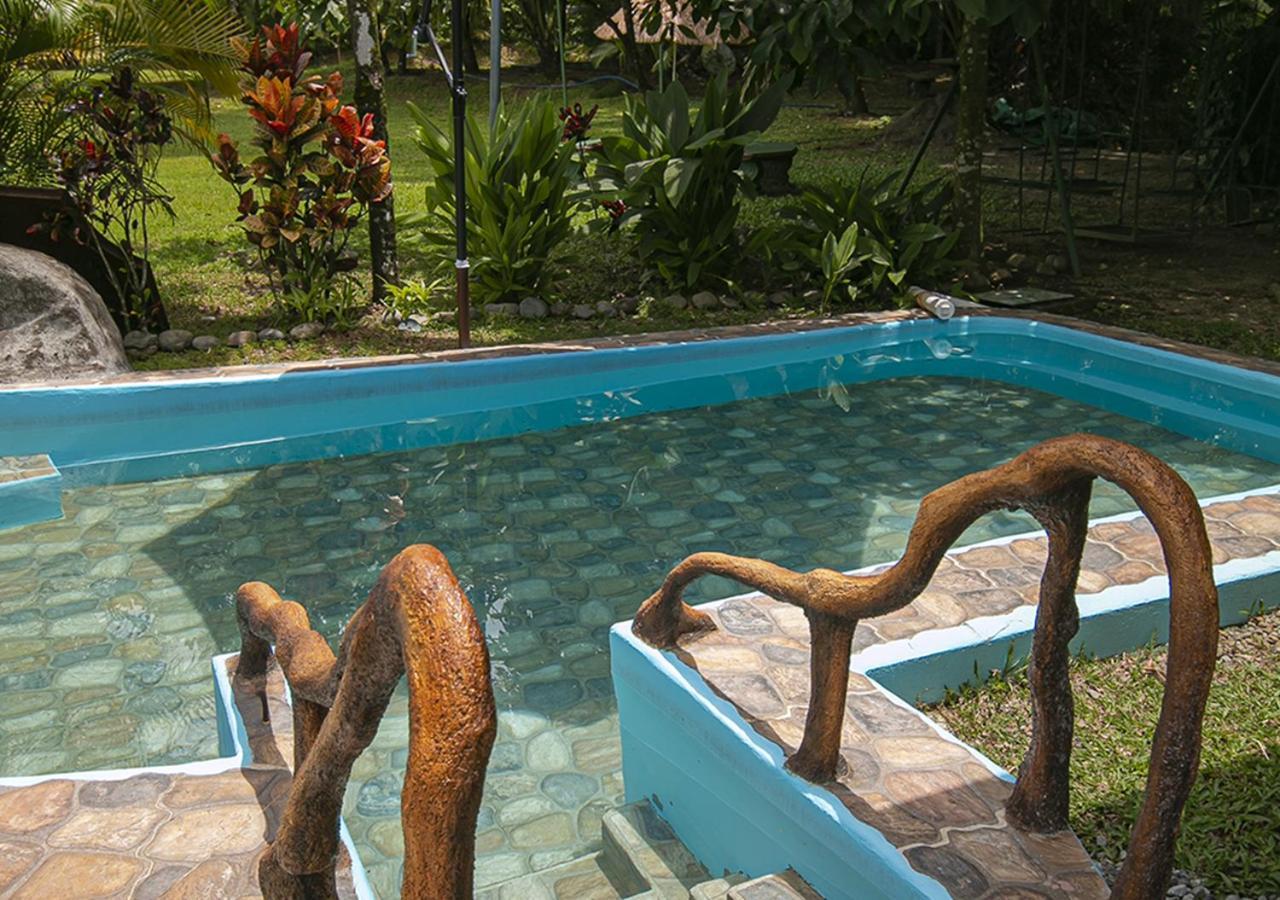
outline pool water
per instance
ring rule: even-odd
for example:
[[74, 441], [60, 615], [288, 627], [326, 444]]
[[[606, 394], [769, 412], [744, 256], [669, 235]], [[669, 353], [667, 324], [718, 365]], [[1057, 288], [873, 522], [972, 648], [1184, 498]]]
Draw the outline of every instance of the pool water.
[[[949, 480], [998, 463], [1047, 437], [1083, 430], [1138, 443], [1172, 464], [1202, 497], [1266, 486], [1278, 480], [1275, 466], [1059, 397], [988, 381], [907, 378], [663, 413], [484, 442], [148, 483], [77, 488], [64, 494], [65, 519], [0, 533], [0, 768], [7, 775], [184, 762], [217, 755], [209, 656], [238, 647], [232, 593], [244, 580], [265, 580], [310, 609], [314, 626], [335, 638], [386, 562], [407, 543], [433, 542], [447, 554], [466, 588], [490, 641], [500, 719], [480, 820], [478, 886], [579, 856], [598, 843], [601, 814], [622, 800], [618, 735], [606, 647], [609, 624], [629, 617], [674, 563], [690, 552], [710, 549], [764, 557], [792, 567], [850, 568], [898, 556], [921, 496]], [[380, 895], [396, 896], [401, 848], [398, 797], [408, 735], [404, 691], [395, 698], [373, 746], [356, 765], [345, 803], [348, 823]], [[962, 543], [1029, 530], [1034, 524], [1021, 514], [996, 514], [975, 525]], [[1131, 508], [1122, 492], [1099, 483], [1091, 512], [1098, 517]], [[690, 596], [706, 600], [740, 590], [728, 582], [706, 578]]]

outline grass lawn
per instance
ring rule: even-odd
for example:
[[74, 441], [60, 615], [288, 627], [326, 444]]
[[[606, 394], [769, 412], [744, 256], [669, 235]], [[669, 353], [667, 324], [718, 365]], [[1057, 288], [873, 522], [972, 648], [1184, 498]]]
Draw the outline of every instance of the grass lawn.
[[[1203, 878], [1213, 892], [1252, 895], [1280, 893], [1280, 653], [1280, 610], [1221, 631], [1217, 667], [1206, 713], [1200, 773], [1187, 806], [1178, 843], [1177, 865]], [[1072, 764], [1071, 819], [1074, 829], [1093, 854], [1118, 863], [1144, 792], [1150, 744], [1162, 697], [1166, 650], [1149, 648], [1105, 660], [1076, 659], [1071, 670], [1077, 716]], [[1016, 772], [1030, 739], [1030, 699], [1025, 674], [997, 673], [984, 687], [967, 687], [927, 710], [950, 730], [1007, 769]]]
[[[1189, 248], [1145, 250], [1107, 245], [1084, 247], [1085, 277], [1074, 285], [1059, 277], [1032, 279], [1032, 284], [1069, 289], [1092, 304], [1097, 319], [1252, 355], [1280, 358], [1280, 245], [1242, 232], [1207, 236]], [[224, 337], [233, 331], [291, 324], [276, 316], [264, 278], [251, 267], [257, 261], [234, 219], [234, 191], [215, 176], [205, 156], [189, 147], [172, 147], [161, 164], [160, 179], [173, 196], [177, 219], [156, 226], [153, 260], [173, 327]], [[792, 180], [803, 185], [855, 180], [865, 170], [882, 172], [905, 167], [914, 149], [912, 134], [890, 137], [892, 118], [911, 108], [898, 74], [869, 84], [870, 103], [879, 116], [859, 119], [836, 115], [833, 98], [797, 95], [782, 111], [768, 137], [799, 145]], [[456, 331], [447, 323], [411, 335], [369, 318], [348, 331], [297, 344], [159, 354], [136, 364], [151, 369], [427, 351], [456, 346]], [[577, 338], [608, 334], [667, 330], [814, 314], [796, 304], [797, 309], [688, 312], [655, 309], [634, 318], [476, 321], [472, 338], [478, 345]], [[565, 244], [551, 298], [586, 304], [639, 292], [643, 271], [629, 239], [622, 236], [576, 235]], [[448, 120], [448, 97], [441, 77], [434, 73], [388, 77], [391, 148], [398, 215], [422, 209], [428, 165], [412, 141], [412, 121], [405, 104], [411, 100], [444, 125]], [[1061, 250], [1056, 237], [1008, 237], [1015, 224], [1007, 192], [989, 191], [987, 200], [994, 248], [984, 271], [998, 267], [1011, 248], [1039, 253]], [[571, 90], [570, 101], [601, 104], [593, 133], [605, 134], [619, 130], [624, 100], [618, 95], [592, 96], [594, 87]], [[242, 141], [250, 136], [250, 121], [238, 101], [216, 100], [214, 127]], [[400, 230], [400, 265], [406, 278], [424, 277], [423, 257], [411, 231]], [[763, 198], [747, 202], [741, 221], [748, 226], [775, 217], [784, 200]], [[510, 74], [503, 101], [514, 104], [534, 93], [525, 84], [545, 77], [522, 69]], [[917, 178], [935, 177], [951, 154], [945, 143], [936, 143]], [[487, 85], [471, 84], [471, 106], [482, 113], [487, 106]], [[352, 246], [363, 254], [368, 243], [361, 225]], [[1013, 165], [1008, 157], [991, 160], [996, 168]], [[440, 299], [442, 309], [452, 302], [447, 290]], [[1028, 218], [1040, 221], [1033, 204]]]

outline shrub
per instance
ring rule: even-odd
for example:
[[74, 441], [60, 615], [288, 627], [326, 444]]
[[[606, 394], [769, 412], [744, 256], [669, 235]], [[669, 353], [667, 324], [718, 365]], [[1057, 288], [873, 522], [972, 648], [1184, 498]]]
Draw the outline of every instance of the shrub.
[[[68, 236], [95, 249], [120, 301], [126, 319], [131, 326], [144, 324], [148, 304], [158, 298], [148, 297], [151, 211], [157, 208], [172, 216], [171, 199], [155, 177], [163, 147], [173, 139], [173, 127], [162, 95], [137, 87], [132, 70], [124, 66], [104, 85], [75, 101], [68, 109], [77, 128], [74, 140], [67, 140], [51, 161], [54, 178], [69, 195], [73, 209], [30, 227], [30, 233], [46, 232], [53, 241]], [[112, 242], [124, 252], [118, 259], [107, 251]]]
[[701, 109], [691, 122], [689, 98], [683, 86], [675, 81], [663, 91], [648, 91], [641, 100], [627, 98], [623, 119], [623, 136], [603, 139], [604, 162], [597, 168], [601, 190], [611, 198], [604, 201], [616, 227], [633, 226], [638, 236], [640, 255], [669, 288], [680, 289], [730, 286], [741, 248], [736, 229], [742, 194], [752, 189], [743, 161], [745, 149], [775, 120], [787, 88], [783, 80], [758, 93], [748, 84], [730, 90], [725, 72], [708, 83]]
[[296, 25], [263, 27], [261, 35], [245, 50], [243, 98], [256, 130], [251, 142], [262, 153], [247, 164], [241, 160], [238, 145], [225, 134], [219, 135], [217, 152], [210, 157], [220, 176], [235, 187], [239, 198], [238, 219], [270, 275], [272, 290], [284, 306], [296, 306], [298, 298], [324, 300], [337, 285], [338, 275], [355, 267], [356, 257], [346, 248], [353, 228], [370, 203], [379, 203], [391, 193], [390, 164], [383, 141], [373, 139], [373, 115], [359, 116], [354, 107], [341, 105], [342, 77], [335, 71], [324, 80], [304, 74], [312, 55], [303, 48]]
[[915, 283], [926, 284], [937, 280], [954, 267], [958, 233], [948, 227], [950, 188], [940, 179], [914, 187], [899, 196], [896, 189], [902, 175], [895, 172], [869, 185], [865, 174], [856, 184], [824, 189], [808, 188], [794, 205], [783, 209], [780, 220], [754, 234], [751, 248], [765, 257], [778, 271], [823, 283], [824, 307], [840, 289], [851, 302], [866, 302], [905, 297], [906, 288]]
[[[467, 220], [472, 289], [476, 299], [487, 304], [547, 293], [552, 254], [569, 233], [579, 200], [577, 166], [574, 160], [575, 140], [561, 120], [552, 101], [532, 99], [513, 115], [502, 109], [492, 130], [472, 119], [467, 122], [466, 161]], [[407, 223], [419, 226], [436, 274], [444, 275], [453, 269], [455, 252], [454, 148], [452, 140], [417, 107], [409, 105], [417, 121], [416, 141], [428, 158], [433, 174], [426, 187], [426, 214], [409, 218]]]

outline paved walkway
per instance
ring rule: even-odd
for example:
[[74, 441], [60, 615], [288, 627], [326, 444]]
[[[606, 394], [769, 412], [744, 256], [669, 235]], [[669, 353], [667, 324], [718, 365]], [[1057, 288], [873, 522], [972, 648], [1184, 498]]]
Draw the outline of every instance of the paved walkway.
[[[167, 770], [137, 773], [119, 780], [83, 780], [54, 777], [28, 786], [0, 788], [0, 898], [18, 900], [60, 898], [132, 898], [136, 900], [259, 897], [256, 860], [276, 830], [291, 785], [292, 722], [279, 669], [273, 666], [268, 689], [272, 723], [262, 723], [259, 698], [236, 690], [235, 702], [247, 732], [254, 763], [211, 774]], [[339, 875], [339, 895], [354, 898], [349, 861], [344, 850]]]
[[[1042, 836], [1021, 832], [1005, 822], [1003, 809], [1012, 788], [973, 753], [938, 730], [929, 719], [867, 677], [853, 673], [843, 733], [843, 769], [831, 790], [854, 816], [879, 830], [917, 870], [936, 879], [958, 898], [1106, 897], [1109, 892], [1074, 833]], [[802, 610], [758, 594], [709, 606], [718, 629], [682, 640], [677, 656], [698, 670], [713, 690], [730, 701], [759, 733], [791, 754], [802, 738], [809, 693], [809, 628]], [[949, 555], [922, 597], [902, 611], [857, 625], [855, 650], [1035, 604], [1048, 542], [1042, 538], [972, 548]], [[1165, 572], [1157, 538], [1145, 518], [1096, 525], [1091, 529], [1079, 581], [1079, 594], [1093, 594], [1112, 586], [1139, 583]], [[1216, 563], [1259, 556], [1280, 548], [1280, 495], [1270, 493], [1204, 508]]]

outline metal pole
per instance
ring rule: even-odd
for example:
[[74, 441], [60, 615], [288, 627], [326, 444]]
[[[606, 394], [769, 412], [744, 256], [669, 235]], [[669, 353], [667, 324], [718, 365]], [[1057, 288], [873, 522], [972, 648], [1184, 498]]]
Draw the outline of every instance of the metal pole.
[[456, 267], [456, 289], [458, 308], [459, 348], [470, 347], [469, 268], [467, 241], [466, 154], [465, 150], [466, 116], [465, 58], [463, 52], [464, 0], [452, 0], [451, 20], [453, 61], [451, 83], [454, 126]]
[[501, 45], [501, 0], [491, 0], [490, 50], [489, 97], [489, 124], [491, 132], [495, 129], [500, 101]]

